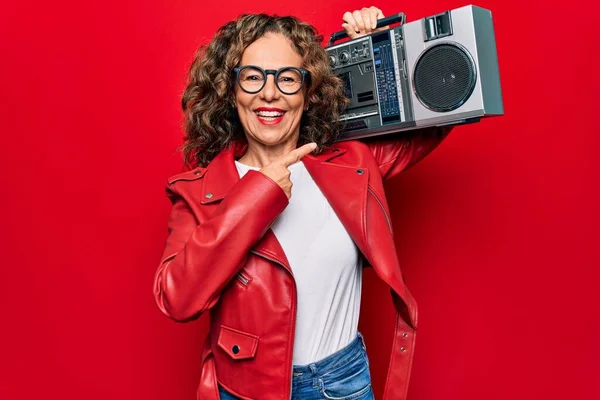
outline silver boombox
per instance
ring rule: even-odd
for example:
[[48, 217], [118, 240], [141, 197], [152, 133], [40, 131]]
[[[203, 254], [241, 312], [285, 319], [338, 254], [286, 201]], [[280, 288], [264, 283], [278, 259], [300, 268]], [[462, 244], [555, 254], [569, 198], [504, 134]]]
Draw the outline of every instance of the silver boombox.
[[336, 32], [331, 37], [327, 50], [333, 72], [343, 80], [346, 95], [351, 101], [341, 118], [346, 123], [340, 141], [392, 133], [430, 126], [454, 125], [479, 121], [481, 117], [503, 115], [503, 106], [492, 16], [490, 11], [476, 6], [469, 5], [404, 24], [404, 13], [379, 20], [378, 27], [401, 22], [397, 27], [336, 45], [335, 41], [347, 36], [344, 32]]

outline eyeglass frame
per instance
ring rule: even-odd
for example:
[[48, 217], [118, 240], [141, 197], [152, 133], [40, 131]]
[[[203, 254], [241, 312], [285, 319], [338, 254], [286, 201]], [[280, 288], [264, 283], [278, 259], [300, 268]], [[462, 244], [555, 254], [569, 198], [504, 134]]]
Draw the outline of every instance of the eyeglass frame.
[[[286, 95], [291, 95], [296, 94], [301, 91], [304, 87], [305, 82], [310, 83], [311, 76], [309, 71], [303, 68], [288, 66], [290, 67], [283, 67], [277, 70], [271, 69], [263, 69], [260, 67], [253, 65], [243, 65], [245, 66], [234, 67], [233, 70], [236, 76], [236, 82], [240, 88], [245, 92], [249, 94], [254, 94], [258, 93], [263, 90], [266, 84], [269, 75], [274, 75], [275, 83], [278, 90], [282, 93]], [[278, 80], [279, 75], [282, 71], [292, 69], [300, 72], [302, 79], [299, 89], [293, 92], [289, 93], [285, 92], [279, 87]], [[240, 72], [247, 68], [254, 68], [263, 73], [263, 78], [264, 78], [262, 86], [258, 90], [254, 91], [249, 91], [245, 89], [242, 85], [240, 81]]]

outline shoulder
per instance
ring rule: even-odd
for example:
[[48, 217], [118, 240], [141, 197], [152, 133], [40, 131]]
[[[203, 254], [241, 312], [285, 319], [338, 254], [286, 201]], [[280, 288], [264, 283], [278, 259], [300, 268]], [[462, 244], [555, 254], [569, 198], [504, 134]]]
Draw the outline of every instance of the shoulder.
[[361, 160], [372, 159], [374, 154], [371, 147], [367, 143], [354, 139], [356, 140], [341, 141], [334, 144], [335, 147], [339, 149], [340, 153], [345, 153], [347, 156]]
[[366, 147], [364, 143], [361, 141], [355, 139], [353, 140], [339, 141], [334, 144], [334, 147], [337, 147], [347, 149], [358, 149]]
[[338, 141], [325, 148], [319, 153], [315, 155], [311, 155], [305, 156], [312, 159], [323, 162], [328, 162], [334, 160], [339, 160], [343, 159], [352, 162], [351, 160], [358, 160], [363, 159], [371, 153], [365, 144], [355, 140], [350, 140], [346, 141]]

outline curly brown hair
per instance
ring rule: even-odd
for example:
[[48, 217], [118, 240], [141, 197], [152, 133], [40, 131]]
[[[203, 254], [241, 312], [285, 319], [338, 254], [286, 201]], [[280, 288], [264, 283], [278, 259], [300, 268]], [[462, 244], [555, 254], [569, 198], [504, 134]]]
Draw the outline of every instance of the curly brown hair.
[[268, 33], [277, 33], [282, 34], [289, 39], [298, 53], [303, 59], [302, 67], [310, 72], [311, 78], [310, 83], [305, 90], [309, 108], [302, 114], [299, 143], [317, 142], [318, 146], [316, 152], [320, 152], [334, 142], [341, 128], [340, 115], [347, 104], [341, 80], [332, 73], [326, 51], [321, 45], [322, 37], [313, 26], [291, 16], [283, 16], [260, 14], [246, 14], [220, 27], [210, 43], [199, 48], [189, 71], [187, 85], [182, 97], [182, 107], [185, 117], [185, 131], [183, 149], [185, 162], [188, 167], [205, 166], [221, 151], [233, 141], [245, 137], [235, 106], [234, 93], [236, 81], [232, 69], [240, 64], [244, 50], [255, 41]]

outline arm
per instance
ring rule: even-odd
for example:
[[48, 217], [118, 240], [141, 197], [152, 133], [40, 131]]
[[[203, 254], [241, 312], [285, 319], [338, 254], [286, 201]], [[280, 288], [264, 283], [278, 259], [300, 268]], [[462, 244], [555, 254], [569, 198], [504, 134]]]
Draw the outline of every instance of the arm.
[[431, 127], [409, 132], [402, 133], [392, 137], [388, 136], [380, 138], [368, 139], [364, 140], [376, 159], [381, 175], [384, 180], [389, 179], [417, 163], [427, 156], [432, 150], [436, 148], [452, 129], [452, 127]]
[[207, 220], [198, 222], [187, 202], [179, 193], [177, 189], [180, 182], [176, 182], [166, 188], [173, 205], [169, 220], [169, 234], [163, 256], [154, 279], [154, 298], [161, 311], [174, 320], [182, 322], [196, 318], [216, 304], [223, 289], [241, 268], [249, 250], [264, 234], [275, 219], [289, 203], [285, 194], [277, 184], [261, 173], [251, 170], [234, 186]]

